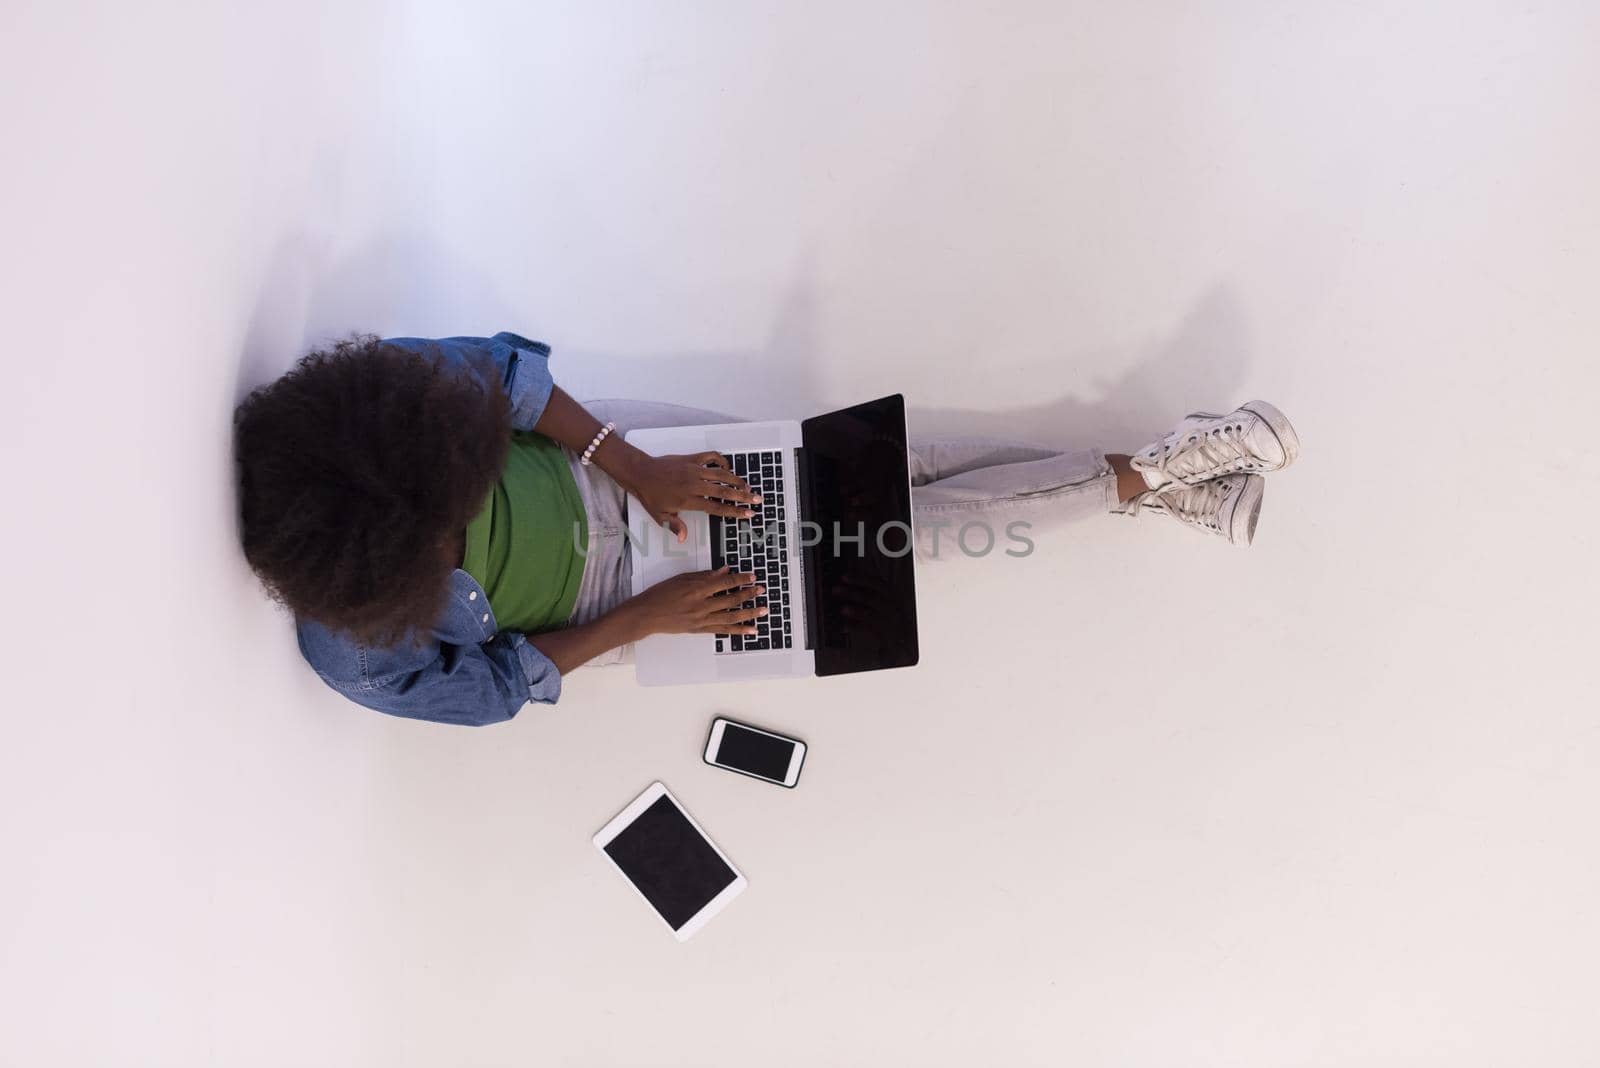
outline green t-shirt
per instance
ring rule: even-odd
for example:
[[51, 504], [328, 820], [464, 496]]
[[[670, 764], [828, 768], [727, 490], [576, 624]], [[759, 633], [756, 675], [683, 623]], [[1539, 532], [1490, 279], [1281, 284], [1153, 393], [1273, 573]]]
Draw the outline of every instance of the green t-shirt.
[[532, 633], [566, 626], [577, 597], [585, 563], [581, 550], [587, 546], [586, 514], [564, 450], [548, 438], [533, 432], [514, 432], [505, 469], [480, 512], [467, 525], [463, 567], [486, 591], [499, 629]]

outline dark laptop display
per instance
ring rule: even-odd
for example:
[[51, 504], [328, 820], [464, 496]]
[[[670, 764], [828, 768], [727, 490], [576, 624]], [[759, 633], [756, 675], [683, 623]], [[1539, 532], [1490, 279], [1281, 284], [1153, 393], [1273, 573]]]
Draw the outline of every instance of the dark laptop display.
[[[803, 421], [798, 467], [804, 503], [803, 517], [820, 526], [820, 540], [804, 547], [807, 623], [818, 676], [915, 665], [918, 656], [907, 439], [903, 397], [897, 394]], [[813, 527], [803, 541], [815, 540], [819, 532]]]

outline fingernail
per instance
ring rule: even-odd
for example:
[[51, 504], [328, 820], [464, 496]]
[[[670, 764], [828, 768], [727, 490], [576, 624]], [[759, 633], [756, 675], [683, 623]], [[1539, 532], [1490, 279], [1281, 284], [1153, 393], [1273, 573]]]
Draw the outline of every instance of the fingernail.
[[763, 499], [762, 494], [756, 494], [753, 499], [755, 503], [761, 503]]
[[766, 593], [766, 587], [763, 585], [757, 585], [754, 591], [758, 594]]
[[758, 608], [758, 616], [767, 616], [769, 612], [768, 608], [764, 607]]

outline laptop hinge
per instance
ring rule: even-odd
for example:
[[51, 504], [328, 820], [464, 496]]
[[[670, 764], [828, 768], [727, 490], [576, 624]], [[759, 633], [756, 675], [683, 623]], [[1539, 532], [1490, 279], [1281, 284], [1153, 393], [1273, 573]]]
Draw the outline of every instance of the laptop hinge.
[[801, 504], [800, 525], [797, 529], [797, 544], [800, 550], [792, 557], [799, 570], [804, 596], [805, 648], [815, 650], [820, 644], [819, 638], [821, 613], [818, 586], [819, 570], [815, 565], [816, 545], [807, 545], [805, 523], [818, 524], [813, 485], [806, 451], [803, 446], [795, 449], [795, 467]]

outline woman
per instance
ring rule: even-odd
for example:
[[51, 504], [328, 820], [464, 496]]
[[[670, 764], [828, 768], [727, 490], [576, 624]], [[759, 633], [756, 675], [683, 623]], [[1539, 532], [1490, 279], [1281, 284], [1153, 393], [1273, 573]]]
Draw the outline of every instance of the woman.
[[[270, 593], [296, 613], [301, 651], [325, 682], [357, 703], [389, 714], [475, 726], [512, 718], [527, 701], [555, 702], [567, 671], [656, 633], [750, 634], [767, 609], [752, 576], [723, 571], [684, 574], [632, 597], [625, 510], [629, 493], [681, 539], [683, 510], [742, 518], [761, 508], [760, 497], [715, 454], [651, 457], [628, 445], [622, 435], [636, 427], [730, 422], [727, 416], [668, 405], [614, 401], [582, 406], [555, 386], [547, 368], [548, 346], [505, 332], [491, 338], [355, 339], [307, 356], [291, 372], [248, 396], [234, 414], [245, 557]], [[1223, 416], [1192, 415], [1167, 437], [1132, 456], [1060, 451], [982, 440], [912, 443], [914, 517], [920, 555], [950, 555], [950, 531], [968, 520], [1039, 523], [1103, 512], [1158, 515], [1241, 545], [1253, 539], [1264, 474], [1288, 466], [1299, 448], [1288, 419], [1269, 404], [1254, 402]]]

